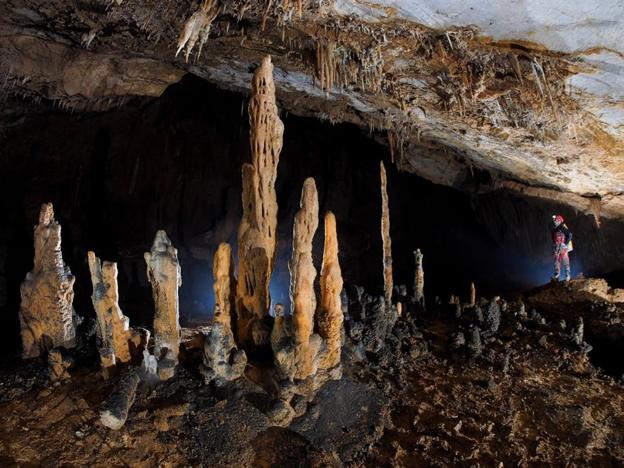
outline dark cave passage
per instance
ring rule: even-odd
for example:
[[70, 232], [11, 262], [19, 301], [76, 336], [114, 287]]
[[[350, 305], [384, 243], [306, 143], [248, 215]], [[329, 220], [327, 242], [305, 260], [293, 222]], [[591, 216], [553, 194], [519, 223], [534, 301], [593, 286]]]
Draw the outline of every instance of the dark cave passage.
[[[162, 97], [143, 105], [129, 105], [107, 114], [74, 116], [62, 113], [42, 117], [14, 130], [4, 143], [2, 198], [3, 225], [0, 229], [0, 304], [5, 348], [18, 350], [19, 285], [32, 266], [32, 230], [41, 202], [52, 201], [63, 230], [63, 256], [77, 278], [74, 305], [79, 315], [92, 317], [91, 286], [86, 258], [87, 250], [94, 250], [99, 257], [119, 262], [120, 305], [135, 325], [150, 325], [153, 306], [143, 258], [157, 229], [165, 229], [179, 251], [183, 281], [180, 296], [182, 321], [208, 319], [212, 305], [212, 255], [220, 241], [229, 241], [235, 249], [237, 228], [240, 220], [241, 164], [249, 159], [247, 98], [220, 90], [191, 75], [167, 90]], [[517, 291], [545, 283], [551, 273], [549, 223], [552, 213], [562, 212], [578, 239], [572, 259], [573, 273], [602, 274], [619, 269], [624, 249], [616, 240], [624, 231], [622, 224], [605, 221], [599, 231], [591, 218], [557, 205], [500, 192], [481, 195], [469, 195], [431, 183], [412, 174], [400, 173], [390, 164], [388, 150], [352, 126], [326, 124], [313, 119], [284, 115], [285, 131], [277, 183], [279, 209], [278, 258], [271, 289], [274, 302], [288, 303], [288, 262], [293, 221], [304, 179], [312, 175], [317, 183], [321, 213], [331, 209], [337, 216], [341, 266], [346, 283], [363, 285], [372, 292], [382, 293], [381, 262], [379, 159], [385, 159], [388, 171], [395, 284], [411, 285], [413, 273], [413, 249], [420, 248], [425, 256], [426, 288], [427, 296], [467, 295], [470, 281], [475, 281], [480, 294]], [[315, 266], [320, 271], [323, 237], [321, 227], [315, 238]]]

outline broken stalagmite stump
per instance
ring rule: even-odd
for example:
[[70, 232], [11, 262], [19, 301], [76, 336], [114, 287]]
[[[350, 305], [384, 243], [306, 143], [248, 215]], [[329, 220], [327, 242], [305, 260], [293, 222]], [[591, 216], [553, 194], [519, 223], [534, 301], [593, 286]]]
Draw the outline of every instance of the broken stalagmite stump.
[[88, 260], [93, 288], [91, 299], [97, 316], [97, 345], [103, 369], [115, 366], [118, 362], [125, 363], [130, 361], [131, 357], [129, 343], [132, 339], [133, 335], [129, 325], [129, 318], [123, 315], [118, 302], [119, 298], [117, 278], [118, 272], [116, 263], [106, 261], [102, 263], [100, 259], [96, 257], [94, 252], [88, 251]]
[[28, 273], [20, 288], [21, 300], [19, 315], [23, 348], [22, 358], [33, 358], [56, 347], [74, 348], [75, 344], [75, 318], [72, 304], [74, 295], [73, 288], [75, 278], [63, 260], [61, 249], [61, 225], [55, 220], [52, 203], [42, 205], [39, 217], [39, 221], [34, 230], [34, 266], [32, 271]]
[[340, 364], [341, 350], [341, 336], [343, 317], [341, 298], [343, 283], [340, 266], [338, 259], [338, 242], [336, 228], [336, 220], [333, 212], [327, 212], [325, 216], [325, 234], [323, 258], [320, 281], [321, 303], [317, 321], [319, 333], [326, 343], [326, 350], [319, 363], [320, 368], [330, 369]]
[[418, 304], [424, 309], [425, 305], [424, 292], [424, 278], [423, 259], [423, 255], [419, 248], [414, 252], [415, 264], [414, 287], [414, 301]]
[[182, 283], [180, 266], [178, 260], [177, 252], [164, 230], [159, 230], [156, 234], [151, 251], [144, 254], [147, 267], [147, 275], [152, 287], [153, 298], [155, 305], [155, 314], [153, 326], [155, 343], [154, 354], [158, 362], [158, 374], [161, 379], [165, 380], [171, 377], [178, 362], [180, 335], [178, 289]]
[[272, 74], [273, 68], [269, 55], [255, 72], [252, 82], [251, 98], [249, 103], [250, 137], [252, 163], [243, 165], [242, 171], [243, 187], [243, 214], [238, 233], [238, 275], [236, 307], [237, 311], [237, 336], [239, 343], [246, 345], [253, 344], [253, 335], [268, 337], [270, 331], [254, 333], [254, 327], [263, 326], [262, 319], [267, 316], [270, 304], [269, 283], [275, 260], [277, 221], [277, 201], [275, 187], [279, 157], [281, 151], [284, 126], [279, 118], [275, 98], [275, 87]]
[[317, 273], [313, 264], [312, 253], [312, 241], [318, 225], [318, 196], [314, 179], [309, 178], [304, 181], [299, 210], [295, 216], [293, 231], [293, 248], [289, 268], [291, 278], [290, 287], [290, 295], [292, 307], [293, 338], [295, 346], [295, 378], [304, 379], [316, 372], [314, 361], [320, 345], [320, 339], [317, 335], [311, 339], [314, 325], [314, 315], [316, 308], [316, 295], [314, 289], [314, 283]]
[[221, 243], [215, 255], [213, 263], [213, 273], [214, 281], [213, 288], [215, 295], [215, 305], [213, 323], [210, 332], [205, 336], [204, 345], [203, 365], [201, 371], [207, 384], [215, 379], [228, 381], [236, 379], [242, 375], [248, 362], [245, 352], [237, 348], [232, 331], [230, 313], [233, 303], [235, 282], [231, 249], [227, 243]]
[[392, 253], [390, 231], [390, 222], [389, 207], [387, 189], [387, 179], [385, 167], [382, 160], [380, 164], [381, 190], [382, 209], [381, 216], [381, 229], [383, 248], [383, 266], [384, 288], [384, 297], [388, 308], [391, 307], [393, 284]]
[[114, 430], [119, 430], [125, 423], [127, 419], [129, 410], [135, 399], [137, 387], [140, 381], [138, 374], [134, 372], [130, 372], [121, 378], [117, 387], [106, 402], [104, 403], [102, 411], [100, 413], [100, 420], [103, 425]]

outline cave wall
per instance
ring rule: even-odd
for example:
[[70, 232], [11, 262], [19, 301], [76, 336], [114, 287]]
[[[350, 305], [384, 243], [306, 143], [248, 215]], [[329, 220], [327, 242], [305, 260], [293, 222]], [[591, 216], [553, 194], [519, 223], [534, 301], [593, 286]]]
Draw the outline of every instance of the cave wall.
[[[143, 258], [157, 229], [165, 228], [179, 251], [182, 268], [181, 313], [183, 320], [207, 317], [212, 306], [211, 258], [219, 242], [226, 240], [235, 244], [240, 215], [241, 164], [249, 159], [247, 101], [240, 95], [222, 91], [190, 75], [153, 101], [132, 103], [108, 113], [71, 115], [65, 112], [41, 116], [12, 130], [4, 140], [0, 169], [5, 179], [0, 192], [4, 222], [0, 228], [0, 300], [2, 327], [6, 332], [5, 346], [16, 350], [19, 285], [32, 265], [32, 230], [41, 202], [52, 201], [63, 228], [63, 248], [65, 259], [77, 277], [75, 307], [81, 316], [93, 315], [86, 252], [92, 248], [102, 259], [119, 261], [121, 306], [135, 324], [150, 325], [153, 309]], [[502, 192], [470, 196], [405, 173], [400, 173], [387, 161], [396, 284], [411, 283], [413, 263], [411, 252], [418, 246], [424, 251], [428, 294], [467, 293], [469, 281], [475, 280], [481, 291], [517, 290], [545, 282], [550, 274], [549, 221], [554, 211], [562, 211], [577, 236], [573, 272], [603, 273], [621, 268], [624, 252], [617, 242], [624, 230], [620, 223], [605, 222], [599, 231], [591, 218], [555, 205]], [[302, 181], [311, 175], [317, 181], [321, 213], [330, 208], [337, 216], [343, 274], [347, 283], [360, 284], [381, 293], [381, 254], [378, 159], [389, 159], [388, 151], [355, 127], [284, 115], [286, 129], [277, 183], [279, 208], [278, 261], [272, 287], [273, 299], [287, 304], [288, 272], [293, 215], [297, 211]], [[315, 236], [315, 265], [321, 266], [322, 235]]]

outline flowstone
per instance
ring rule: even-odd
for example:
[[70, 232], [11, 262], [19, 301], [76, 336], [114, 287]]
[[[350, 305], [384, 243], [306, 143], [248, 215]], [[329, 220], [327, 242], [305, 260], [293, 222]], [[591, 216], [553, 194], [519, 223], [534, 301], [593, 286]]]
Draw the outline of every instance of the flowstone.
[[268, 314], [270, 303], [269, 284], [275, 261], [277, 222], [277, 199], [275, 189], [278, 162], [282, 146], [284, 126], [279, 117], [275, 99], [275, 87], [272, 74], [273, 70], [270, 56], [266, 56], [255, 73], [252, 82], [251, 98], [249, 103], [250, 139], [252, 160], [252, 164], [243, 164], [242, 173], [243, 192], [242, 196], [243, 214], [238, 233], [238, 280], [236, 294], [237, 328], [236, 333], [238, 341], [243, 347], [262, 344], [255, 341], [268, 339], [270, 329], [263, 320]]
[[182, 283], [180, 266], [178, 260], [177, 252], [164, 230], [159, 230], [156, 234], [151, 251], [144, 254], [147, 267], [147, 276], [152, 286], [152, 290], [155, 307], [155, 314], [153, 327], [154, 331], [154, 355], [158, 363], [158, 374], [162, 381], [173, 376], [178, 360], [180, 337], [178, 290]]
[[97, 346], [102, 366], [104, 370], [115, 366], [118, 362], [125, 363], [131, 361], [130, 343], [137, 335], [130, 329], [129, 320], [122, 312], [118, 302], [119, 298], [117, 278], [118, 272], [116, 263], [106, 261], [102, 263], [93, 251], [88, 251], [88, 261], [93, 289], [91, 298], [97, 316]]
[[74, 286], [75, 278], [63, 260], [61, 249], [61, 225], [55, 220], [52, 203], [48, 203], [41, 206], [39, 221], [34, 230], [34, 268], [27, 275], [20, 288], [21, 300], [19, 315], [23, 348], [22, 355], [24, 359], [36, 357], [56, 347], [75, 348], [77, 317], [73, 311]]

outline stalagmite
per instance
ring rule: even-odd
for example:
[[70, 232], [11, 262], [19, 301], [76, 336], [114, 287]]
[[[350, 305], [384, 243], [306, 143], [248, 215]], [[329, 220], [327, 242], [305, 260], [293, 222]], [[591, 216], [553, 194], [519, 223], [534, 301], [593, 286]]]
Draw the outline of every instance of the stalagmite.
[[414, 291], [414, 301], [418, 304], [424, 309], [425, 305], [424, 292], [424, 280], [423, 259], [423, 255], [419, 248], [414, 252], [415, 262]]
[[177, 252], [164, 230], [159, 230], [156, 234], [151, 251], [144, 254], [147, 267], [147, 275], [152, 287], [153, 298], [155, 303], [154, 332], [155, 343], [154, 354], [158, 362], [158, 373], [161, 379], [165, 380], [173, 376], [174, 369], [178, 361], [180, 335], [179, 316], [178, 289], [182, 283], [180, 266], [178, 260]]
[[28, 273], [20, 288], [21, 300], [19, 315], [23, 348], [22, 354], [23, 358], [32, 358], [59, 346], [70, 348], [75, 347], [75, 317], [72, 304], [74, 295], [73, 288], [75, 278], [63, 260], [61, 249], [61, 225], [55, 220], [52, 203], [42, 204], [38, 224], [34, 230], [34, 266], [32, 271]]
[[136, 372], [131, 372], [122, 377], [117, 387], [106, 402], [104, 403], [102, 411], [100, 413], [100, 420], [103, 425], [114, 430], [119, 430], [125, 423], [127, 419], [129, 410], [135, 400], [136, 392], [140, 379]]
[[333, 212], [327, 212], [325, 216], [325, 234], [323, 260], [321, 271], [320, 285], [321, 299], [320, 310], [317, 323], [320, 336], [326, 341], [326, 351], [319, 363], [320, 368], [330, 369], [340, 364], [341, 350], [341, 335], [343, 319], [341, 296], [343, 281], [338, 256], [338, 242], [336, 228], [336, 220]]
[[88, 261], [93, 288], [91, 299], [96, 313], [97, 321], [97, 332], [98, 346], [102, 367], [106, 369], [114, 366], [119, 362], [124, 363], [130, 361], [131, 357], [129, 343], [133, 337], [133, 333], [129, 325], [129, 318], [123, 315], [118, 302], [119, 298], [117, 279], [118, 272], [116, 263], [106, 261], [102, 263], [100, 259], [96, 257], [94, 252], [88, 251]]
[[235, 282], [231, 249], [227, 243], [221, 243], [214, 257], [213, 268], [215, 303], [213, 324], [211, 330], [205, 337], [204, 343], [203, 364], [200, 370], [207, 384], [214, 379], [228, 381], [233, 380], [243, 375], [247, 362], [247, 357], [244, 351], [237, 348], [232, 331], [232, 325], [230, 312], [234, 298], [234, 292]]
[[293, 249], [289, 267], [291, 279], [290, 286], [290, 295], [293, 314], [293, 338], [295, 346], [296, 364], [295, 378], [304, 379], [316, 371], [313, 361], [319, 348], [311, 340], [314, 324], [314, 315], [316, 307], [316, 295], [314, 289], [314, 283], [317, 273], [313, 264], [312, 253], [312, 241], [318, 225], [318, 196], [314, 179], [309, 178], [304, 181], [300, 204], [300, 210], [296, 213], [293, 230]]
[[469, 305], [473, 307], [476, 305], [476, 290], [474, 282], [471, 282], [470, 289], [470, 298]]
[[[243, 215], [238, 232], [238, 278], [236, 299], [237, 317], [237, 336], [240, 344], [251, 344], [254, 327], [264, 327], [263, 318], [267, 316], [270, 304], [269, 283], [275, 260], [277, 220], [277, 202], [275, 188], [275, 182], [284, 128], [279, 116], [275, 100], [275, 87], [272, 75], [273, 67], [269, 56], [266, 56], [255, 73], [252, 82], [251, 98], [249, 103], [250, 129], [250, 139], [252, 158], [252, 164], [244, 164], [242, 169], [243, 189]], [[269, 335], [270, 330], [266, 330], [266, 334], [259, 332], [257, 336]]]
[[215, 315], [212, 321], [222, 323], [231, 329], [231, 314], [235, 298], [236, 282], [234, 275], [234, 268], [231, 248], [228, 243], [223, 242], [219, 246], [213, 260], [213, 274], [214, 280], [213, 289], [215, 297], [215, 304], [219, 306]]
[[390, 229], [389, 209], [387, 189], [387, 179], [385, 167], [382, 160], [380, 163], [381, 189], [382, 208], [381, 221], [381, 230], [383, 246], [383, 265], [384, 287], [384, 296], [387, 306], [390, 308], [391, 304], [393, 285], [392, 256]]

